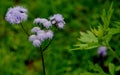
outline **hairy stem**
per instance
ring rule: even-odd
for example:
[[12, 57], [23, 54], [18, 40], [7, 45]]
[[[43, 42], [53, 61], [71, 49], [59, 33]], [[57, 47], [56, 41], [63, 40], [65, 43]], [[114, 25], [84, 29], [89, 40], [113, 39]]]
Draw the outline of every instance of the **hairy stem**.
[[20, 25], [20, 26], [25, 34], [29, 37], [29, 33], [27, 32], [21, 22]]
[[40, 50], [42, 59], [42, 63], [43, 71], [44, 75], [46, 75], [45, 72], [46, 74], [45, 70], [45, 66], [44, 62], [43, 51], [41, 47], [40, 46]]

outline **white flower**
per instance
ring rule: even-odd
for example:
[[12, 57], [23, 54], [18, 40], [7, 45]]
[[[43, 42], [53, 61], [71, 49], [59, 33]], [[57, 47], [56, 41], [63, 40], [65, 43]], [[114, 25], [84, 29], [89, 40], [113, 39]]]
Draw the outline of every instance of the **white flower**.
[[46, 38], [45, 31], [42, 30], [37, 32], [37, 37], [40, 41], [44, 41]]
[[18, 7], [10, 8], [9, 8], [7, 13], [6, 14], [6, 18], [5, 16], [6, 21], [10, 22], [12, 24], [18, 24], [22, 22], [23, 21], [27, 20], [27, 16], [26, 12], [27, 14], [27, 9], [23, 8], [24, 7], [16, 6]]
[[31, 31], [32, 33], [36, 33], [41, 30], [40, 29], [39, 27], [35, 27], [34, 28], [33, 27]]
[[44, 27], [48, 28], [53, 25], [51, 23], [50, 21], [49, 21], [45, 22], [43, 24]]
[[29, 37], [29, 41], [32, 42], [37, 39], [36, 35], [32, 35]]
[[40, 47], [41, 43], [39, 39], [38, 41], [37, 39], [33, 41], [33, 45], [36, 47]]
[[54, 34], [53, 33], [51, 30], [49, 30], [46, 32], [46, 36], [48, 39], [52, 39]]

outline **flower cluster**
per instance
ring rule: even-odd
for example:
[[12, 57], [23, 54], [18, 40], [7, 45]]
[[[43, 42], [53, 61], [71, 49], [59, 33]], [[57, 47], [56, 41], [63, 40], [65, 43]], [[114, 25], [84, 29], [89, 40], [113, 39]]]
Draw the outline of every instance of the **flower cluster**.
[[52, 24], [58, 25], [56, 26], [60, 29], [62, 29], [64, 26], [65, 22], [64, 21], [64, 17], [63, 19], [62, 15], [58, 14], [53, 15], [55, 16], [50, 17], [50, 21], [44, 18], [35, 18], [33, 22], [33, 23], [38, 25], [39, 26], [43, 25], [41, 26], [47, 29], [45, 30], [38, 28], [40, 27], [35, 27], [30, 31], [33, 33], [35, 33], [29, 37], [29, 41], [33, 42], [33, 45], [36, 47], [40, 47], [41, 43], [45, 40], [47, 39], [51, 40], [53, 37], [53, 33], [51, 29], [50, 31], [50, 27], [52, 27]]
[[107, 55], [107, 51], [106, 53], [107, 49], [106, 46], [102, 46], [98, 48], [98, 54], [104, 57], [105, 56]]
[[61, 29], [63, 29], [65, 24], [65, 22], [63, 16], [60, 14], [56, 14], [52, 16], [51, 15], [50, 20], [52, 24], [56, 24], [57, 27]]
[[27, 20], [27, 9], [24, 8], [19, 6], [17, 6], [13, 8], [9, 8], [7, 13], [6, 14], [5, 18], [6, 20], [7, 21], [12, 24], [18, 24], [22, 22], [23, 21]]
[[35, 24], [42, 25], [46, 28], [48, 29], [51, 25], [52, 26], [51, 22], [44, 18], [36, 18], [34, 21]]
[[31, 32], [33, 33], [35, 34], [33, 34], [29, 37], [29, 41], [33, 42], [33, 45], [36, 47], [40, 47], [41, 43], [45, 40], [47, 39], [51, 40], [52, 39], [54, 34], [53, 33], [51, 30], [42, 30], [38, 27], [33, 27], [35, 28], [32, 28]]
[[[40, 27], [33, 27], [31, 30], [31, 31], [33, 34], [29, 36], [29, 41], [32, 42], [35, 47], [40, 47], [43, 41], [47, 39], [51, 40], [52, 39], [54, 35], [52, 30], [50, 30], [52, 26], [53, 23], [54, 25], [55, 26], [60, 29], [63, 29], [65, 24], [65, 22], [63, 16], [60, 14], [56, 14], [52, 16], [51, 15], [50, 20], [43, 18], [35, 18], [33, 22], [33, 23], [38, 25]], [[6, 21], [7, 21], [12, 24], [19, 24], [23, 21], [26, 21], [27, 19], [27, 9], [24, 8], [20, 6], [15, 6], [17, 7], [9, 8], [8, 11], [9, 12], [7, 12], [5, 17]], [[43, 29], [39, 28], [42, 26]], [[25, 32], [26, 32], [24, 28], [22, 27]]]

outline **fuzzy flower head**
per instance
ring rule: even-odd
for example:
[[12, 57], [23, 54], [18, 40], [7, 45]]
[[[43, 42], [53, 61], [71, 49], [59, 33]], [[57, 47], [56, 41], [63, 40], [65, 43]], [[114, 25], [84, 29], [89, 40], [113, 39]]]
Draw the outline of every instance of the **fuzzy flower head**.
[[51, 25], [52, 26], [51, 22], [44, 18], [38, 18], [34, 19], [33, 23], [40, 25], [40, 24], [44, 26], [44, 27], [48, 29]]
[[63, 16], [60, 14], [57, 14], [53, 15], [51, 18], [50, 16], [50, 20], [52, 24], [56, 24], [58, 28], [63, 29], [63, 28], [65, 24], [65, 22]]
[[43, 30], [39, 31], [37, 33], [37, 38], [41, 41], [42, 41], [46, 40], [47, 36], [46, 38], [45, 31]]
[[52, 39], [54, 35], [52, 31], [51, 30], [47, 30], [49, 31], [46, 31], [46, 36], [48, 39]]
[[38, 27], [35, 27], [31, 29], [31, 31], [33, 34], [29, 36], [29, 41], [32, 42], [34, 47], [41, 47], [39, 46], [43, 43], [42, 42], [48, 39], [51, 40], [52, 39], [54, 35], [52, 31], [50, 30], [42, 30]]
[[40, 40], [37, 39], [33, 41], [34, 48], [35, 47], [40, 47], [41, 43]]
[[29, 41], [32, 42], [37, 39], [36, 35], [32, 34], [34, 35], [32, 35], [29, 37]]
[[22, 22], [23, 21], [27, 20], [27, 9], [23, 8], [24, 7], [16, 6], [18, 7], [10, 8], [8, 10], [8, 12], [7, 12], [5, 17], [6, 21], [7, 21], [12, 24], [18, 24]]
[[51, 22], [49, 21], [46, 22], [45, 23], [44, 21], [43, 26], [47, 28], [47, 29], [52, 26]]
[[39, 18], [35, 18], [37, 19], [34, 19], [33, 23], [38, 24], [38, 26], [41, 22], [40, 23], [41, 19]]
[[53, 15], [51, 18], [50, 16], [50, 20], [55, 20], [57, 22], [63, 21], [64, 19], [62, 15], [60, 14], [57, 14]]
[[32, 33], [36, 33], [41, 30], [40, 29], [39, 27], [35, 27], [34, 28], [33, 27], [31, 31]]
[[107, 52], [107, 47], [106, 46], [102, 46], [98, 48], [98, 54], [104, 57], [104, 56], [108, 55], [107, 54], [106, 50]]

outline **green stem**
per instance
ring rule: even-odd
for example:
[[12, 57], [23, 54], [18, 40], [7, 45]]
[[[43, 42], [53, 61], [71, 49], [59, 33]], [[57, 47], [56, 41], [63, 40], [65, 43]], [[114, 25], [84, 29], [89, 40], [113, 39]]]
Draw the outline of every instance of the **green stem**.
[[[54, 33], [53, 39], [50, 40], [46, 46], [42, 49], [43, 51], [47, 50], [47, 49], [54, 39], [56, 34]], [[57, 32], [57, 28], [56, 29], [55, 27], [54, 32]]]
[[44, 49], [43, 47], [43, 51], [47, 50], [47, 49], [51, 43], [52, 43], [53, 39], [49, 41], [49, 42], [45, 47]]
[[29, 34], [25, 29], [22, 24], [21, 22], [20, 25], [20, 26], [25, 34], [29, 37]]
[[44, 75], [46, 75], [45, 72], [46, 74], [45, 70], [45, 66], [44, 62], [43, 51], [41, 47], [40, 46], [40, 50], [42, 59], [42, 63], [43, 71]]
[[108, 45], [108, 49], [112, 52], [116, 59], [120, 62], [120, 59], [117, 53]]

